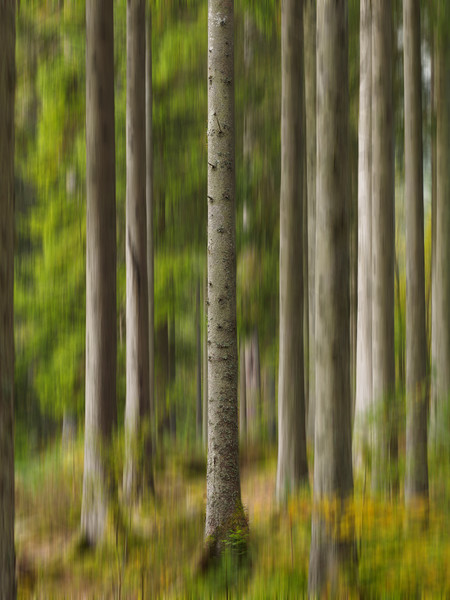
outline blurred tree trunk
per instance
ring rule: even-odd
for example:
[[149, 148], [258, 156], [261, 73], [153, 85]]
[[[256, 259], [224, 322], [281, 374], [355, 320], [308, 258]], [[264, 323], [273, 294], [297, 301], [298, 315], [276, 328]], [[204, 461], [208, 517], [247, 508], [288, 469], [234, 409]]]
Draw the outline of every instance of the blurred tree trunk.
[[148, 13], [146, 21], [146, 92], [146, 206], [147, 228], [147, 265], [148, 289], [149, 343], [149, 379], [150, 423], [150, 431], [154, 436], [155, 430], [155, 417], [156, 413], [155, 400], [155, 342], [154, 319], [154, 240], [153, 223], [154, 219], [153, 174], [153, 128], [152, 105], [153, 100], [152, 79], [152, 18], [150, 5], [147, 6]]
[[309, 371], [308, 378], [307, 425], [306, 429], [308, 442], [314, 444], [315, 391], [315, 253], [316, 231], [316, 0], [304, 0], [304, 32], [305, 94], [306, 130], [306, 155], [307, 199], [308, 269], [308, 305], [309, 320], [308, 367]]
[[14, 318], [13, 312], [14, 282], [14, 144], [15, 140], [14, 119], [15, 79], [15, 2], [8, 0], [0, 2], [0, 216], [0, 391], [0, 454], [1, 458], [0, 477], [0, 598], [11, 599], [16, 597], [14, 533], [15, 500], [14, 493]]
[[447, 0], [438, 0], [438, 22], [436, 65], [436, 153], [437, 181], [436, 200], [436, 329], [433, 333], [436, 337], [436, 391], [434, 411], [434, 419], [436, 426], [435, 437], [436, 435], [435, 447], [439, 450], [449, 433], [450, 425], [449, 421], [450, 367], [450, 208], [450, 179], [449, 175], [450, 155], [450, 20]]
[[354, 429], [354, 462], [357, 467], [363, 466], [364, 453], [368, 451], [371, 443], [369, 427], [372, 405], [372, 233], [371, 174], [372, 170], [371, 151], [372, 140], [371, 129], [372, 91], [372, 0], [362, 0], [360, 6], [360, 69], [358, 147], [358, 291], [356, 381], [356, 395]]
[[200, 285], [200, 278], [197, 282], [196, 301], [196, 335], [197, 357], [197, 382], [196, 405], [196, 434], [197, 440], [201, 440], [202, 436], [202, 355], [201, 332]]
[[431, 159], [432, 181], [431, 199], [432, 203], [431, 214], [431, 242], [432, 246], [431, 263], [431, 375], [430, 398], [429, 441], [429, 446], [434, 453], [436, 450], [436, 430], [437, 426], [436, 419], [436, 375], [437, 353], [436, 335], [437, 327], [437, 307], [436, 303], [437, 297], [436, 254], [436, 207], [437, 189], [436, 130], [436, 70], [437, 46], [436, 27], [432, 26], [431, 63]]
[[208, 439], [208, 367], [207, 328], [206, 302], [207, 294], [207, 276], [204, 279], [204, 295], [202, 316], [203, 326], [203, 333], [202, 337], [203, 345], [203, 415], [203, 445], [205, 449], [207, 449]]
[[246, 389], [246, 342], [241, 338], [240, 347], [239, 376], [239, 423], [240, 439], [241, 445], [245, 445], [247, 441], [247, 412]]
[[245, 342], [245, 368], [246, 390], [246, 418], [247, 436], [254, 442], [259, 432], [260, 400], [261, 402], [260, 367], [258, 331], [256, 326], [251, 337]]
[[282, 500], [308, 481], [308, 470], [306, 450], [303, 337], [303, 272], [302, 263], [303, 243], [302, 238], [304, 155], [304, 119], [303, 18], [303, 1], [293, 0], [282, 0], [282, 23], [282, 85], [281, 148], [280, 235], [280, 329], [279, 352], [278, 415], [278, 458], [276, 492], [278, 500]]
[[239, 467], [237, 378], [238, 372], [236, 328], [236, 251], [235, 228], [235, 176], [234, 65], [234, 0], [209, 0], [208, 25], [208, 193], [208, 414], [209, 429], [208, 436], [207, 491], [205, 537], [210, 554], [223, 551], [223, 540], [232, 532], [247, 526], [241, 500]]
[[128, 501], [136, 500], [143, 491], [143, 483], [151, 488], [153, 485], [148, 444], [142, 445], [144, 432], [148, 436], [150, 404], [149, 393], [149, 351], [148, 336], [149, 326], [148, 309], [146, 187], [146, 159], [145, 112], [145, 0], [127, 1], [127, 74], [126, 141], [127, 145], [126, 236], [126, 383], [124, 493]]
[[[349, 235], [349, 216], [350, 212], [348, 144], [349, 138], [348, 61], [348, 41], [347, 0], [319, 0], [317, 7], [317, 186], [316, 241], [316, 399], [314, 478], [314, 505], [309, 570], [309, 595], [321, 597], [324, 590], [336, 591], [339, 577], [343, 569], [348, 570], [351, 580], [354, 574], [355, 558], [352, 530], [343, 540], [339, 535], [342, 518], [347, 521], [346, 508], [353, 491], [351, 440], [350, 364]], [[323, 514], [324, 502], [335, 506], [330, 520]]]
[[405, 115], [405, 180], [406, 244], [406, 400], [407, 404], [406, 425], [406, 460], [405, 497], [407, 504], [419, 498], [428, 499], [427, 436], [427, 351], [425, 321], [424, 225], [423, 186], [422, 106], [421, 65], [420, 0], [403, 0]]
[[396, 468], [397, 454], [397, 416], [395, 412], [395, 364], [394, 341], [394, 264], [395, 254], [394, 231], [394, 134], [392, 66], [393, 60], [392, 44], [393, 40], [392, 7], [390, 0], [380, 0], [372, 4], [372, 278], [373, 313], [372, 318], [372, 383], [375, 420], [372, 484], [373, 491], [387, 491], [390, 482], [395, 486], [395, 477], [392, 481], [388, 473]]
[[85, 447], [81, 530], [88, 543], [94, 545], [102, 540], [106, 523], [110, 491], [107, 451], [117, 419], [116, 389], [117, 334], [116, 329], [116, 215], [115, 190], [114, 70], [113, 9], [111, 2], [103, 0], [93, 0], [86, 4], [86, 175], [87, 197], [86, 236], [86, 384], [85, 407]]

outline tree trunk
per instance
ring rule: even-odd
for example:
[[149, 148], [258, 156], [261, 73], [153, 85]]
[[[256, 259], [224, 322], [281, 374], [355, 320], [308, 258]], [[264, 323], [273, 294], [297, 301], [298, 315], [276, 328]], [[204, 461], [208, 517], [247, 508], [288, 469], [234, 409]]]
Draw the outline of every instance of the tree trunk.
[[107, 518], [110, 488], [107, 451], [117, 419], [116, 388], [117, 335], [116, 330], [116, 243], [114, 73], [113, 10], [112, 3], [104, 0], [93, 0], [86, 4], [86, 175], [87, 197], [86, 236], [86, 386], [85, 409], [85, 449], [81, 527], [82, 533], [90, 544], [94, 545], [102, 540]]
[[306, 431], [308, 442], [314, 445], [314, 421], [316, 396], [315, 359], [316, 346], [315, 327], [316, 304], [315, 299], [315, 267], [316, 245], [316, 0], [304, 0], [304, 13], [305, 77], [306, 144], [306, 168], [308, 203], [308, 260], [309, 338], [308, 363], [309, 372], [308, 379], [308, 397], [307, 426]]
[[450, 179], [449, 175], [450, 155], [450, 41], [448, 5], [447, 0], [440, 0], [438, 4], [438, 28], [436, 71], [436, 107], [437, 129], [436, 147], [437, 169], [436, 226], [436, 321], [438, 325], [434, 334], [436, 338], [436, 402], [435, 409], [436, 437], [436, 449], [440, 450], [449, 434], [450, 425], [449, 421], [450, 367], [450, 249]]
[[229, 532], [242, 527], [245, 520], [241, 500], [239, 467], [237, 377], [238, 373], [236, 327], [236, 252], [235, 229], [235, 158], [234, 91], [234, 0], [209, 0], [208, 27], [208, 253], [208, 429], [207, 491], [205, 535], [208, 545], [214, 553], [223, 549], [223, 541]]
[[276, 492], [278, 500], [283, 499], [309, 480], [306, 451], [303, 337], [303, 299], [302, 238], [304, 155], [304, 121], [303, 112], [304, 100], [303, 45], [303, 2], [298, 0], [282, 0], [282, 95], [281, 138], [282, 156], [281, 165], [280, 218], [280, 324], [278, 402], [278, 458]]
[[196, 406], [196, 435], [198, 441], [202, 438], [202, 366], [201, 321], [200, 298], [200, 279], [197, 283], [196, 302], [196, 334], [197, 356], [197, 383]]
[[[319, 0], [317, 7], [317, 188], [316, 239], [316, 407], [314, 475], [314, 504], [309, 571], [309, 595], [320, 596], [325, 589], [336, 590], [339, 575], [343, 569], [348, 569], [352, 578], [355, 560], [352, 534], [344, 539], [339, 537], [341, 519], [345, 519], [346, 507], [353, 490], [351, 439], [350, 361], [349, 236], [349, 216], [350, 210], [348, 144], [348, 41], [347, 2], [343, 0]], [[324, 502], [336, 506], [331, 522], [323, 515]]]
[[239, 381], [239, 425], [241, 445], [245, 445], [247, 438], [247, 411], [246, 388], [246, 343], [244, 339], [242, 339], [240, 345]]
[[146, 168], [145, 109], [145, 0], [127, 0], [127, 105], [126, 109], [127, 179], [126, 202], [126, 384], [124, 491], [125, 498], [129, 501], [135, 501], [143, 491], [143, 484], [152, 488], [151, 458], [148, 453], [149, 443], [142, 445], [144, 433], [148, 440], [150, 403], [149, 395], [148, 292], [147, 267]]
[[371, 176], [372, 168], [371, 151], [372, 139], [371, 128], [372, 92], [372, 0], [362, 0], [360, 7], [360, 87], [358, 141], [359, 148], [358, 157], [358, 295], [357, 332], [356, 400], [354, 426], [354, 461], [356, 467], [363, 467], [364, 455], [369, 451], [371, 445], [369, 423], [372, 407], [372, 225]]
[[389, 487], [389, 471], [395, 467], [396, 457], [395, 372], [394, 333], [394, 259], [395, 255], [394, 232], [394, 132], [392, 66], [393, 61], [392, 44], [393, 37], [391, 0], [380, 0], [373, 3], [372, 10], [372, 295], [373, 299], [372, 318], [372, 387], [375, 421], [372, 479], [372, 487], [374, 491], [386, 491]]
[[14, 279], [14, 110], [15, 86], [15, 2], [8, 0], [0, 2], [0, 216], [0, 391], [0, 454], [1, 458], [0, 475], [0, 598], [11, 599], [16, 598], [14, 533], [15, 498], [14, 493], [14, 317], [13, 313]]
[[253, 442], [258, 434], [260, 411], [261, 387], [260, 380], [259, 340], [257, 327], [255, 327], [252, 335], [249, 340], [245, 343], [245, 369], [246, 391], [246, 419], [247, 435]]
[[427, 353], [425, 318], [424, 229], [423, 183], [422, 110], [420, 27], [420, 0], [403, 0], [405, 115], [405, 175], [406, 249], [406, 400], [407, 404], [406, 425], [406, 459], [405, 498], [407, 503], [428, 498], [427, 437]]
[[146, 142], [146, 206], [147, 228], [147, 263], [148, 285], [148, 301], [149, 331], [148, 335], [149, 355], [149, 387], [151, 434], [155, 435], [155, 417], [156, 413], [155, 400], [155, 362], [154, 319], [154, 234], [153, 230], [154, 212], [153, 206], [154, 202], [153, 193], [153, 131], [152, 108], [153, 95], [152, 86], [152, 26], [151, 9], [149, 5], [146, 23]]

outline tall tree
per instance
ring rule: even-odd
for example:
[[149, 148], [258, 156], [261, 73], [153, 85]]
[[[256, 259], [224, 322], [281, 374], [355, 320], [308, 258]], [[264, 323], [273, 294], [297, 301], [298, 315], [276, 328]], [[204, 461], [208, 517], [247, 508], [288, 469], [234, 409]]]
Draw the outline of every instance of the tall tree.
[[127, 0], [127, 64], [126, 155], [127, 173], [126, 196], [126, 372], [125, 447], [124, 490], [125, 496], [130, 499], [143, 492], [143, 483], [153, 486], [149, 444], [137, 449], [144, 434], [148, 440], [150, 403], [149, 394], [148, 282], [147, 278], [146, 155], [145, 102], [145, 0]]
[[0, 475], [0, 598], [14, 599], [16, 595], [15, 570], [14, 532], [15, 499], [14, 494], [14, 327], [13, 320], [14, 260], [14, 134], [15, 64], [15, 2], [11, 0], [1, 0], [0, 5], [0, 215], [0, 390], [0, 454], [1, 458]]
[[154, 435], [154, 429], [156, 412], [155, 399], [155, 350], [154, 327], [154, 234], [153, 230], [154, 214], [153, 183], [153, 122], [152, 109], [153, 99], [152, 76], [152, 18], [150, 5], [148, 3], [146, 25], [145, 93], [146, 153], [146, 181], [147, 255], [148, 301], [148, 315], [149, 325], [148, 336], [149, 358], [149, 391], [151, 431]]
[[[349, 234], [350, 195], [349, 190], [348, 134], [349, 111], [348, 88], [348, 17], [346, 0], [318, 0], [317, 7], [317, 185], [316, 240], [316, 403], [314, 481], [314, 507], [309, 569], [309, 594], [320, 596], [326, 586], [337, 586], [337, 577], [343, 566], [353, 565], [353, 546], [351, 538], [339, 539], [340, 520], [345, 514], [346, 502], [353, 490], [351, 439], [350, 363]], [[334, 521], [330, 522], [322, 510], [325, 502], [336, 502]]]
[[421, 58], [420, 17], [420, 0], [403, 0], [404, 56], [405, 146], [406, 256], [406, 397], [407, 403], [406, 426], [406, 462], [405, 497], [407, 502], [428, 496], [427, 439], [427, 352], [425, 318], [424, 230], [423, 185], [422, 116]]
[[363, 454], [370, 444], [369, 417], [372, 407], [372, 229], [371, 176], [372, 168], [371, 155], [372, 138], [371, 129], [372, 93], [372, 0], [362, 0], [360, 4], [360, 69], [358, 147], [358, 292], [356, 388], [354, 450], [355, 466], [362, 466]]
[[450, 366], [450, 314], [448, 309], [450, 303], [450, 179], [448, 171], [450, 162], [450, 9], [447, 0], [438, 0], [437, 8], [436, 71], [436, 169], [436, 264], [436, 329], [433, 333], [436, 345], [436, 388], [433, 408], [436, 427], [434, 445], [438, 450], [449, 430]]
[[392, 67], [393, 59], [392, 47], [393, 33], [391, 0], [380, 0], [372, 4], [372, 210], [372, 387], [375, 420], [372, 486], [375, 491], [387, 490], [389, 480], [387, 473], [395, 468], [397, 449], [395, 414], [394, 296], [394, 262], [395, 254], [394, 231], [394, 135]]
[[304, 0], [304, 51], [305, 73], [305, 101], [306, 123], [306, 153], [307, 203], [308, 263], [309, 328], [309, 350], [308, 355], [309, 377], [307, 411], [307, 438], [309, 443], [313, 443], [314, 437], [315, 397], [315, 264], [316, 220], [316, 0]]
[[276, 489], [277, 499], [282, 499], [308, 480], [308, 469], [306, 451], [303, 338], [303, 270], [302, 266], [303, 236], [304, 118], [303, 19], [303, 0], [283, 0], [281, 5], [282, 31], [282, 45], [281, 176], [280, 207], [280, 321], [278, 407], [278, 459]]
[[86, 175], [87, 197], [86, 238], [86, 387], [85, 410], [85, 452], [81, 525], [82, 533], [90, 544], [94, 545], [102, 539], [106, 522], [109, 498], [109, 479], [107, 450], [117, 418], [116, 395], [116, 370], [117, 348], [116, 319], [116, 215], [115, 190], [114, 68], [113, 7], [111, 0], [93, 0], [86, 3]]
[[236, 326], [236, 251], [235, 228], [235, 132], [234, 107], [234, 0], [209, 0], [208, 5], [208, 264], [208, 438], [206, 519], [205, 536], [209, 550], [214, 553], [222, 550], [222, 541], [233, 527], [241, 527], [245, 520], [241, 501], [238, 447], [238, 419], [237, 380], [238, 370]]

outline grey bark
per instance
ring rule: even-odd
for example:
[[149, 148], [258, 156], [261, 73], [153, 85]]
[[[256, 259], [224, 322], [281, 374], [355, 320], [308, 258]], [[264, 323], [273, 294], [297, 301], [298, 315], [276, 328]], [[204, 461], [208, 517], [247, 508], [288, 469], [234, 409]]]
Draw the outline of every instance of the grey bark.
[[145, 90], [146, 96], [146, 204], [147, 230], [147, 267], [148, 289], [148, 307], [149, 329], [148, 337], [149, 355], [149, 388], [151, 431], [155, 435], [155, 417], [156, 413], [155, 400], [155, 360], [154, 305], [154, 233], [153, 228], [154, 218], [153, 177], [153, 130], [152, 107], [153, 100], [152, 75], [152, 26], [151, 9], [148, 5], [146, 24], [146, 86]]
[[[127, 0], [127, 64], [126, 155], [127, 176], [126, 197], [126, 395], [125, 418], [125, 459], [123, 485], [125, 498], [130, 501], [137, 499], [143, 490], [143, 485], [152, 487], [151, 460], [148, 443], [150, 402], [149, 396], [148, 291], [147, 270], [146, 161], [145, 106], [145, 0]], [[147, 441], [143, 446], [144, 435]]]
[[375, 416], [372, 485], [373, 491], [386, 491], [389, 486], [389, 471], [395, 467], [396, 460], [395, 419], [395, 366], [394, 343], [394, 260], [395, 256], [394, 233], [394, 132], [392, 66], [393, 61], [392, 42], [393, 37], [392, 18], [392, 6], [390, 0], [380, 0], [372, 4], [372, 274], [372, 295], [373, 301], [372, 324], [372, 389]]
[[434, 447], [439, 451], [449, 433], [450, 425], [449, 421], [450, 409], [449, 405], [450, 383], [450, 249], [450, 179], [449, 175], [450, 155], [450, 33], [449, 28], [450, 20], [448, 2], [440, 0], [438, 4], [438, 16], [439, 30], [437, 40], [436, 71], [436, 178], [437, 185], [436, 194], [436, 318], [437, 327], [433, 334], [436, 339], [436, 393], [434, 409], [434, 418], [436, 426]]
[[116, 370], [117, 344], [116, 321], [116, 216], [115, 191], [114, 71], [113, 10], [112, 3], [106, 0], [94, 0], [86, 4], [86, 164], [87, 207], [86, 228], [86, 386], [85, 409], [85, 449], [81, 527], [82, 533], [90, 544], [94, 545], [102, 541], [107, 518], [110, 489], [108, 458], [108, 450], [117, 418], [116, 395]]
[[208, 432], [207, 491], [205, 538], [217, 551], [222, 549], [222, 535], [226, 535], [237, 515], [242, 514], [239, 467], [237, 381], [238, 372], [236, 326], [236, 252], [235, 229], [235, 141], [234, 108], [234, 0], [209, 0], [208, 5], [208, 232]]
[[405, 175], [406, 249], [406, 401], [407, 405], [406, 422], [406, 458], [405, 499], [408, 504], [419, 498], [428, 499], [427, 436], [427, 353], [425, 315], [424, 229], [423, 184], [422, 109], [421, 69], [420, 0], [403, 0], [405, 115]]
[[14, 534], [15, 501], [14, 492], [14, 321], [13, 313], [14, 279], [14, 112], [15, 86], [15, 2], [8, 0], [0, 2], [0, 216], [0, 391], [0, 454], [1, 458], [0, 475], [0, 598], [12, 599], [16, 596]]
[[307, 438], [309, 444], [314, 443], [315, 393], [315, 277], [316, 213], [316, 0], [304, 0], [304, 36], [305, 88], [306, 136], [306, 151], [307, 161], [306, 174], [307, 178], [308, 252], [309, 339], [308, 364], [309, 368], [308, 383]]
[[357, 329], [356, 397], [354, 427], [354, 463], [356, 467], [362, 467], [365, 453], [369, 451], [371, 443], [369, 425], [372, 408], [372, 205], [371, 201], [372, 143], [371, 125], [372, 97], [372, 0], [362, 0], [360, 6], [360, 85], [358, 143], [358, 294]]
[[[348, 131], [349, 108], [348, 93], [348, 25], [347, 4], [346, 0], [318, 0], [317, 7], [317, 187], [316, 238], [316, 406], [314, 474], [314, 504], [309, 571], [309, 595], [320, 596], [325, 589], [336, 590], [341, 569], [349, 569], [351, 577], [354, 563], [354, 547], [351, 536], [345, 539], [339, 538], [340, 520], [345, 515], [346, 503], [353, 491], [351, 440], [350, 365], [349, 236], [350, 197], [349, 192]], [[331, 522], [322, 513], [323, 503], [336, 501], [336, 511]]]
[[281, 10], [282, 81], [281, 120], [281, 179], [280, 204], [280, 320], [278, 398], [278, 457], [276, 489], [277, 500], [282, 500], [308, 481], [308, 470], [306, 450], [303, 335], [303, 300], [302, 237], [304, 157], [304, 120], [303, 116], [304, 98], [303, 47], [303, 1], [293, 0], [283, 0]]

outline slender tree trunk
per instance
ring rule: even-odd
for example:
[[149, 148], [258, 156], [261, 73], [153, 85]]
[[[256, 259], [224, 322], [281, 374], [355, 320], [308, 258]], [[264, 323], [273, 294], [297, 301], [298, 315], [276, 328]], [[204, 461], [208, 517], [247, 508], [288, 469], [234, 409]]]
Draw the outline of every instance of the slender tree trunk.
[[237, 377], [238, 373], [236, 327], [236, 252], [235, 229], [235, 141], [234, 106], [234, 0], [209, 0], [208, 28], [208, 248], [208, 429], [207, 494], [205, 538], [212, 551], [222, 551], [222, 542], [230, 531], [243, 526], [245, 520], [241, 500], [239, 467]]
[[394, 335], [394, 259], [395, 255], [394, 232], [394, 132], [392, 66], [393, 59], [392, 44], [393, 37], [391, 0], [380, 0], [372, 4], [372, 295], [373, 299], [372, 326], [372, 388], [375, 418], [375, 429], [372, 477], [372, 488], [376, 491], [388, 490], [389, 471], [395, 467], [396, 457], [395, 374]]
[[196, 302], [196, 333], [197, 355], [197, 384], [196, 407], [196, 432], [197, 440], [202, 439], [202, 355], [201, 332], [201, 320], [200, 297], [200, 279], [197, 283]]
[[107, 518], [110, 488], [107, 451], [117, 419], [116, 394], [117, 335], [116, 328], [116, 243], [114, 73], [113, 4], [106, 0], [92, 0], [86, 4], [86, 162], [87, 206], [86, 229], [86, 386], [85, 409], [85, 449], [81, 527], [82, 533], [90, 544], [94, 545], [102, 540]]
[[[355, 560], [352, 536], [339, 537], [341, 519], [345, 517], [347, 501], [353, 493], [351, 438], [350, 363], [349, 234], [350, 199], [349, 194], [348, 129], [348, 25], [347, 4], [346, 0], [319, 0], [317, 6], [317, 190], [316, 237], [316, 403], [314, 481], [314, 506], [309, 571], [309, 595], [318, 596], [327, 588], [335, 591], [341, 569], [350, 569], [350, 578]], [[332, 512], [331, 521], [323, 514], [324, 502], [336, 507]]]
[[427, 353], [425, 319], [424, 230], [423, 184], [422, 115], [420, 9], [420, 0], [403, 0], [405, 115], [405, 157], [406, 243], [406, 395], [407, 403], [406, 426], [406, 462], [405, 495], [406, 502], [410, 503], [419, 498], [428, 498], [427, 438]]
[[434, 334], [436, 338], [436, 392], [435, 421], [437, 428], [436, 433], [436, 446], [438, 451], [448, 438], [450, 426], [449, 420], [450, 408], [449, 402], [450, 396], [450, 244], [450, 179], [449, 175], [450, 155], [450, 24], [449, 8], [447, 0], [438, 0], [438, 26], [436, 72], [436, 116], [437, 120], [436, 155], [437, 162], [436, 229], [436, 317], [437, 328]]
[[242, 339], [240, 345], [239, 383], [239, 425], [241, 445], [245, 445], [247, 438], [247, 410], [246, 387], [246, 343], [244, 339]]
[[0, 216], [0, 385], [0, 454], [1, 458], [0, 473], [0, 598], [11, 599], [16, 598], [14, 534], [15, 499], [14, 494], [14, 320], [13, 312], [14, 280], [14, 112], [15, 86], [15, 1], [5, 0], [0, 3]]
[[354, 427], [354, 459], [356, 468], [363, 466], [364, 454], [368, 452], [371, 444], [369, 426], [372, 407], [372, 204], [371, 200], [372, 144], [371, 124], [372, 98], [372, 0], [362, 0], [360, 6], [360, 87], [358, 141], [359, 150], [358, 155], [358, 290], [357, 337], [356, 396]]
[[128, 501], [137, 499], [143, 490], [143, 477], [145, 477], [145, 485], [153, 486], [148, 443], [141, 447], [144, 435], [148, 439], [150, 403], [149, 395], [148, 292], [147, 270], [146, 163], [145, 114], [145, 0], [127, 0], [127, 122], [126, 133], [127, 155], [126, 226], [126, 318], [127, 322], [126, 331], [126, 374], [125, 443], [124, 494]]
[[282, 22], [282, 96], [281, 135], [282, 156], [281, 163], [280, 220], [280, 325], [278, 403], [278, 458], [276, 492], [278, 500], [282, 500], [300, 486], [308, 481], [308, 470], [306, 450], [303, 337], [303, 299], [302, 238], [304, 155], [304, 119], [303, 114], [304, 96], [303, 47], [303, 0], [282, 0], [281, 14]]
[[306, 127], [306, 174], [307, 178], [308, 254], [309, 341], [308, 367], [309, 367], [307, 427], [307, 439], [310, 444], [314, 444], [315, 392], [315, 256], [316, 234], [316, 0], [304, 0], [304, 25], [305, 99]]
[[154, 201], [153, 194], [153, 135], [152, 104], [153, 100], [152, 81], [152, 28], [151, 7], [148, 5], [148, 13], [146, 21], [146, 139], [146, 206], [147, 228], [147, 256], [149, 332], [148, 336], [149, 354], [149, 388], [151, 431], [154, 435], [156, 410], [155, 403], [155, 368], [154, 313], [154, 242], [153, 223], [154, 219], [153, 208]]

